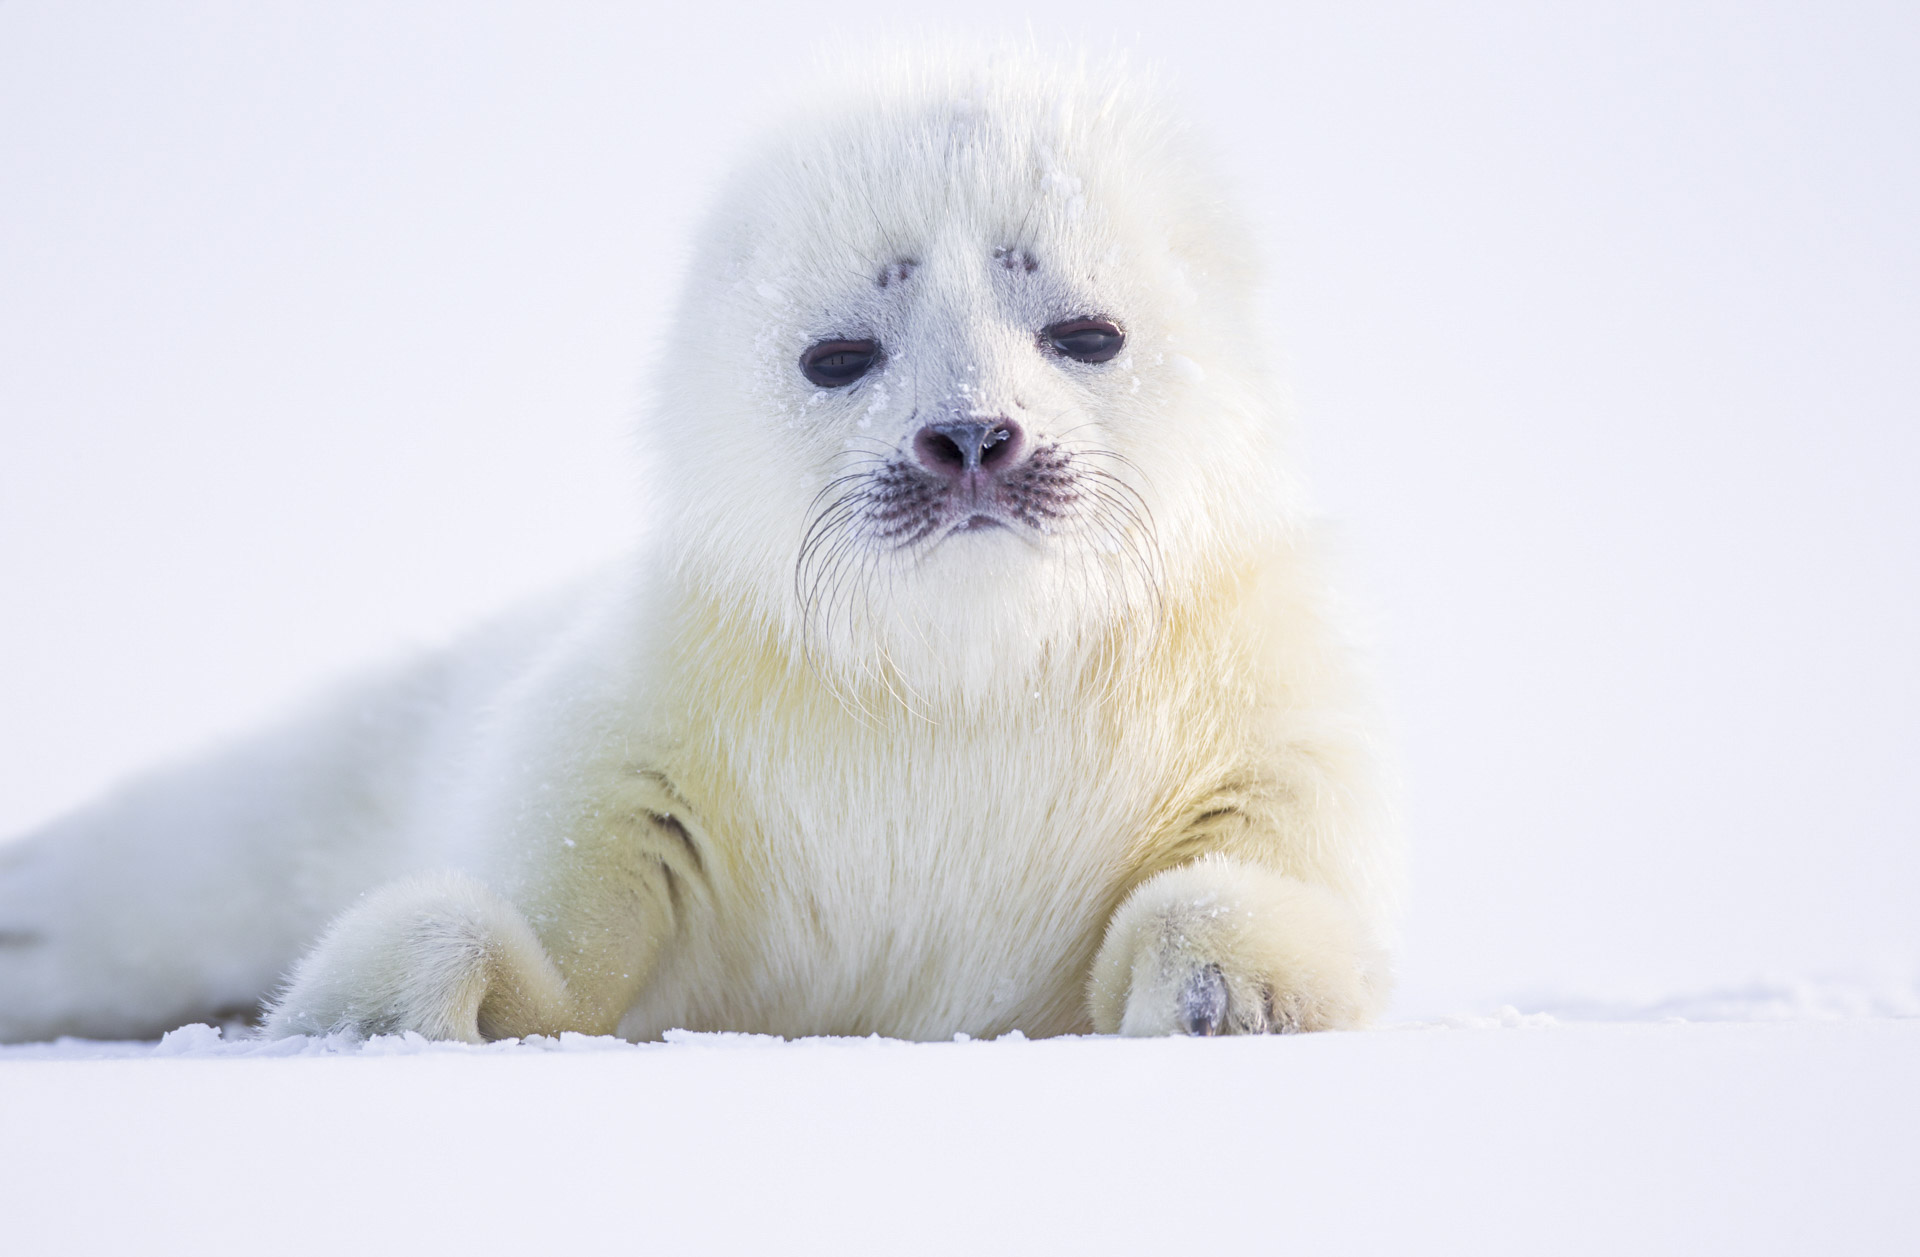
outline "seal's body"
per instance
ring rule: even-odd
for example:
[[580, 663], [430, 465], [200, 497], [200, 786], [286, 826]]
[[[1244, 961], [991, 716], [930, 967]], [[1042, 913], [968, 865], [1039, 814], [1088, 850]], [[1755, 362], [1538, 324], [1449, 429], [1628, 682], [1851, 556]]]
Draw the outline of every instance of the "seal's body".
[[1280, 454], [1240, 238], [1184, 155], [1184, 139], [1122, 79], [1016, 62], [993, 71], [922, 65], [794, 121], [732, 184], [696, 257], [648, 423], [661, 477], [646, 553], [567, 599], [482, 633], [448, 655], [363, 685], [328, 710], [196, 770], [157, 779], [0, 853], [0, 1037], [141, 1033], [267, 1004], [266, 1033], [401, 1031], [472, 1040], [574, 1029], [652, 1038], [673, 1027], [796, 1034], [1221, 1033], [1361, 1025], [1385, 999], [1385, 945], [1397, 868], [1366, 731]]

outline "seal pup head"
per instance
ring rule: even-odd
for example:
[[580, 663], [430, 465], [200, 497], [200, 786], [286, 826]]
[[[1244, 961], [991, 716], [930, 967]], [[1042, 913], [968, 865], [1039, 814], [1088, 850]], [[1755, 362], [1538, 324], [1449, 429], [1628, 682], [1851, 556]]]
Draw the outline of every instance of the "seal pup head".
[[1019, 54], [989, 61], [921, 60], [870, 71], [859, 87], [794, 114], [734, 176], [695, 257], [651, 420], [664, 476], [656, 490], [684, 580], [780, 633], [842, 681], [880, 680], [898, 693], [990, 695], [1148, 638], [1168, 606], [1272, 532], [1284, 514], [1244, 240], [1159, 101], [1117, 69], [1067, 68]]

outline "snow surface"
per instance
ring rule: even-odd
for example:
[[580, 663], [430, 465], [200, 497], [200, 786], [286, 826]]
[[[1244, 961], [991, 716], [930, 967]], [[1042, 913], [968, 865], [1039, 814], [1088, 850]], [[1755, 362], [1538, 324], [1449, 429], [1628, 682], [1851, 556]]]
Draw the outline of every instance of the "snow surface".
[[[1218, 1251], [1375, 1253], [1899, 1253], [1920, 1242], [1920, 1018], [1818, 1014], [1786, 1020], [1575, 1022], [1519, 1012], [1342, 1034], [1221, 1040], [1021, 1039], [940, 1044], [679, 1033], [645, 1046], [577, 1035], [469, 1048], [420, 1040], [233, 1042], [211, 1027], [184, 1027], [156, 1045], [65, 1043], [0, 1049], [0, 1247], [11, 1252], [206, 1252], [236, 1240], [272, 1252], [514, 1251], [1016, 1253]], [[1714, 996], [1719, 1015], [1780, 1016], [1779, 997]]]

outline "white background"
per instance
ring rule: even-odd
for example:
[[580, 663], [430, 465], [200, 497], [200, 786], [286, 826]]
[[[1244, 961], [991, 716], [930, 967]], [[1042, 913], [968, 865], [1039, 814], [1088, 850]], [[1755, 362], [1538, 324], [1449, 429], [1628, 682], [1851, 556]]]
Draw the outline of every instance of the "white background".
[[[1553, 993], [1636, 999], [1779, 974], [1913, 974], [1919, 966], [1919, 542], [1920, 8], [1909, 4], [1304, 5], [994, 4], [944, 7], [940, 29], [1122, 46], [1165, 71], [1236, 183], [1267, 249], [1271, 321], [1246, 333], [1283, 356], [1307, 472], [1345, 535], [1351, 587], [1370, 612], [1399, 732], [1416, 869], [1400, 1009], [1412, 1013]], [[625, 446], [652, 342], [671, 310], [690, 225], [739, 142], [840, 43], [924, 29], [875, 5], [0, 5], [0, 833], [26, 828], [141, 768], [247, 728], [354, 665], [428, 641], [619, 552], [637, 515]]]

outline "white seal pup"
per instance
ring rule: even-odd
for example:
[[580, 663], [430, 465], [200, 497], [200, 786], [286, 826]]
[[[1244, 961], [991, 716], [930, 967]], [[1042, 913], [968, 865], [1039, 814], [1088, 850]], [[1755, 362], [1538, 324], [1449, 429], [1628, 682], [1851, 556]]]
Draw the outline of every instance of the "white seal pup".
[[991, 68], [923, 61], [792, 118], [733, 178], [697, 251], [645, 425], [661, 467], [647, 552], [571, 597], [347, 694], [275, 735], [133, 788], [0, 853], [0, 1038], [152, 1034], [181, 1022], [263, 1009], [266, 1034], [398, 1031], [471, 1041], [569, 1030], [650, 1038], [676, 1027], [798, 1035], [1201, 1034], [1361, 1026], [1382, 1006], [1398, 857], [1345, 644], [1329, 623], [1309, 530], [1284, 461], [1243, 238], [1162, 108], [1118, 72], [1061, 69], [1016, 56]]

